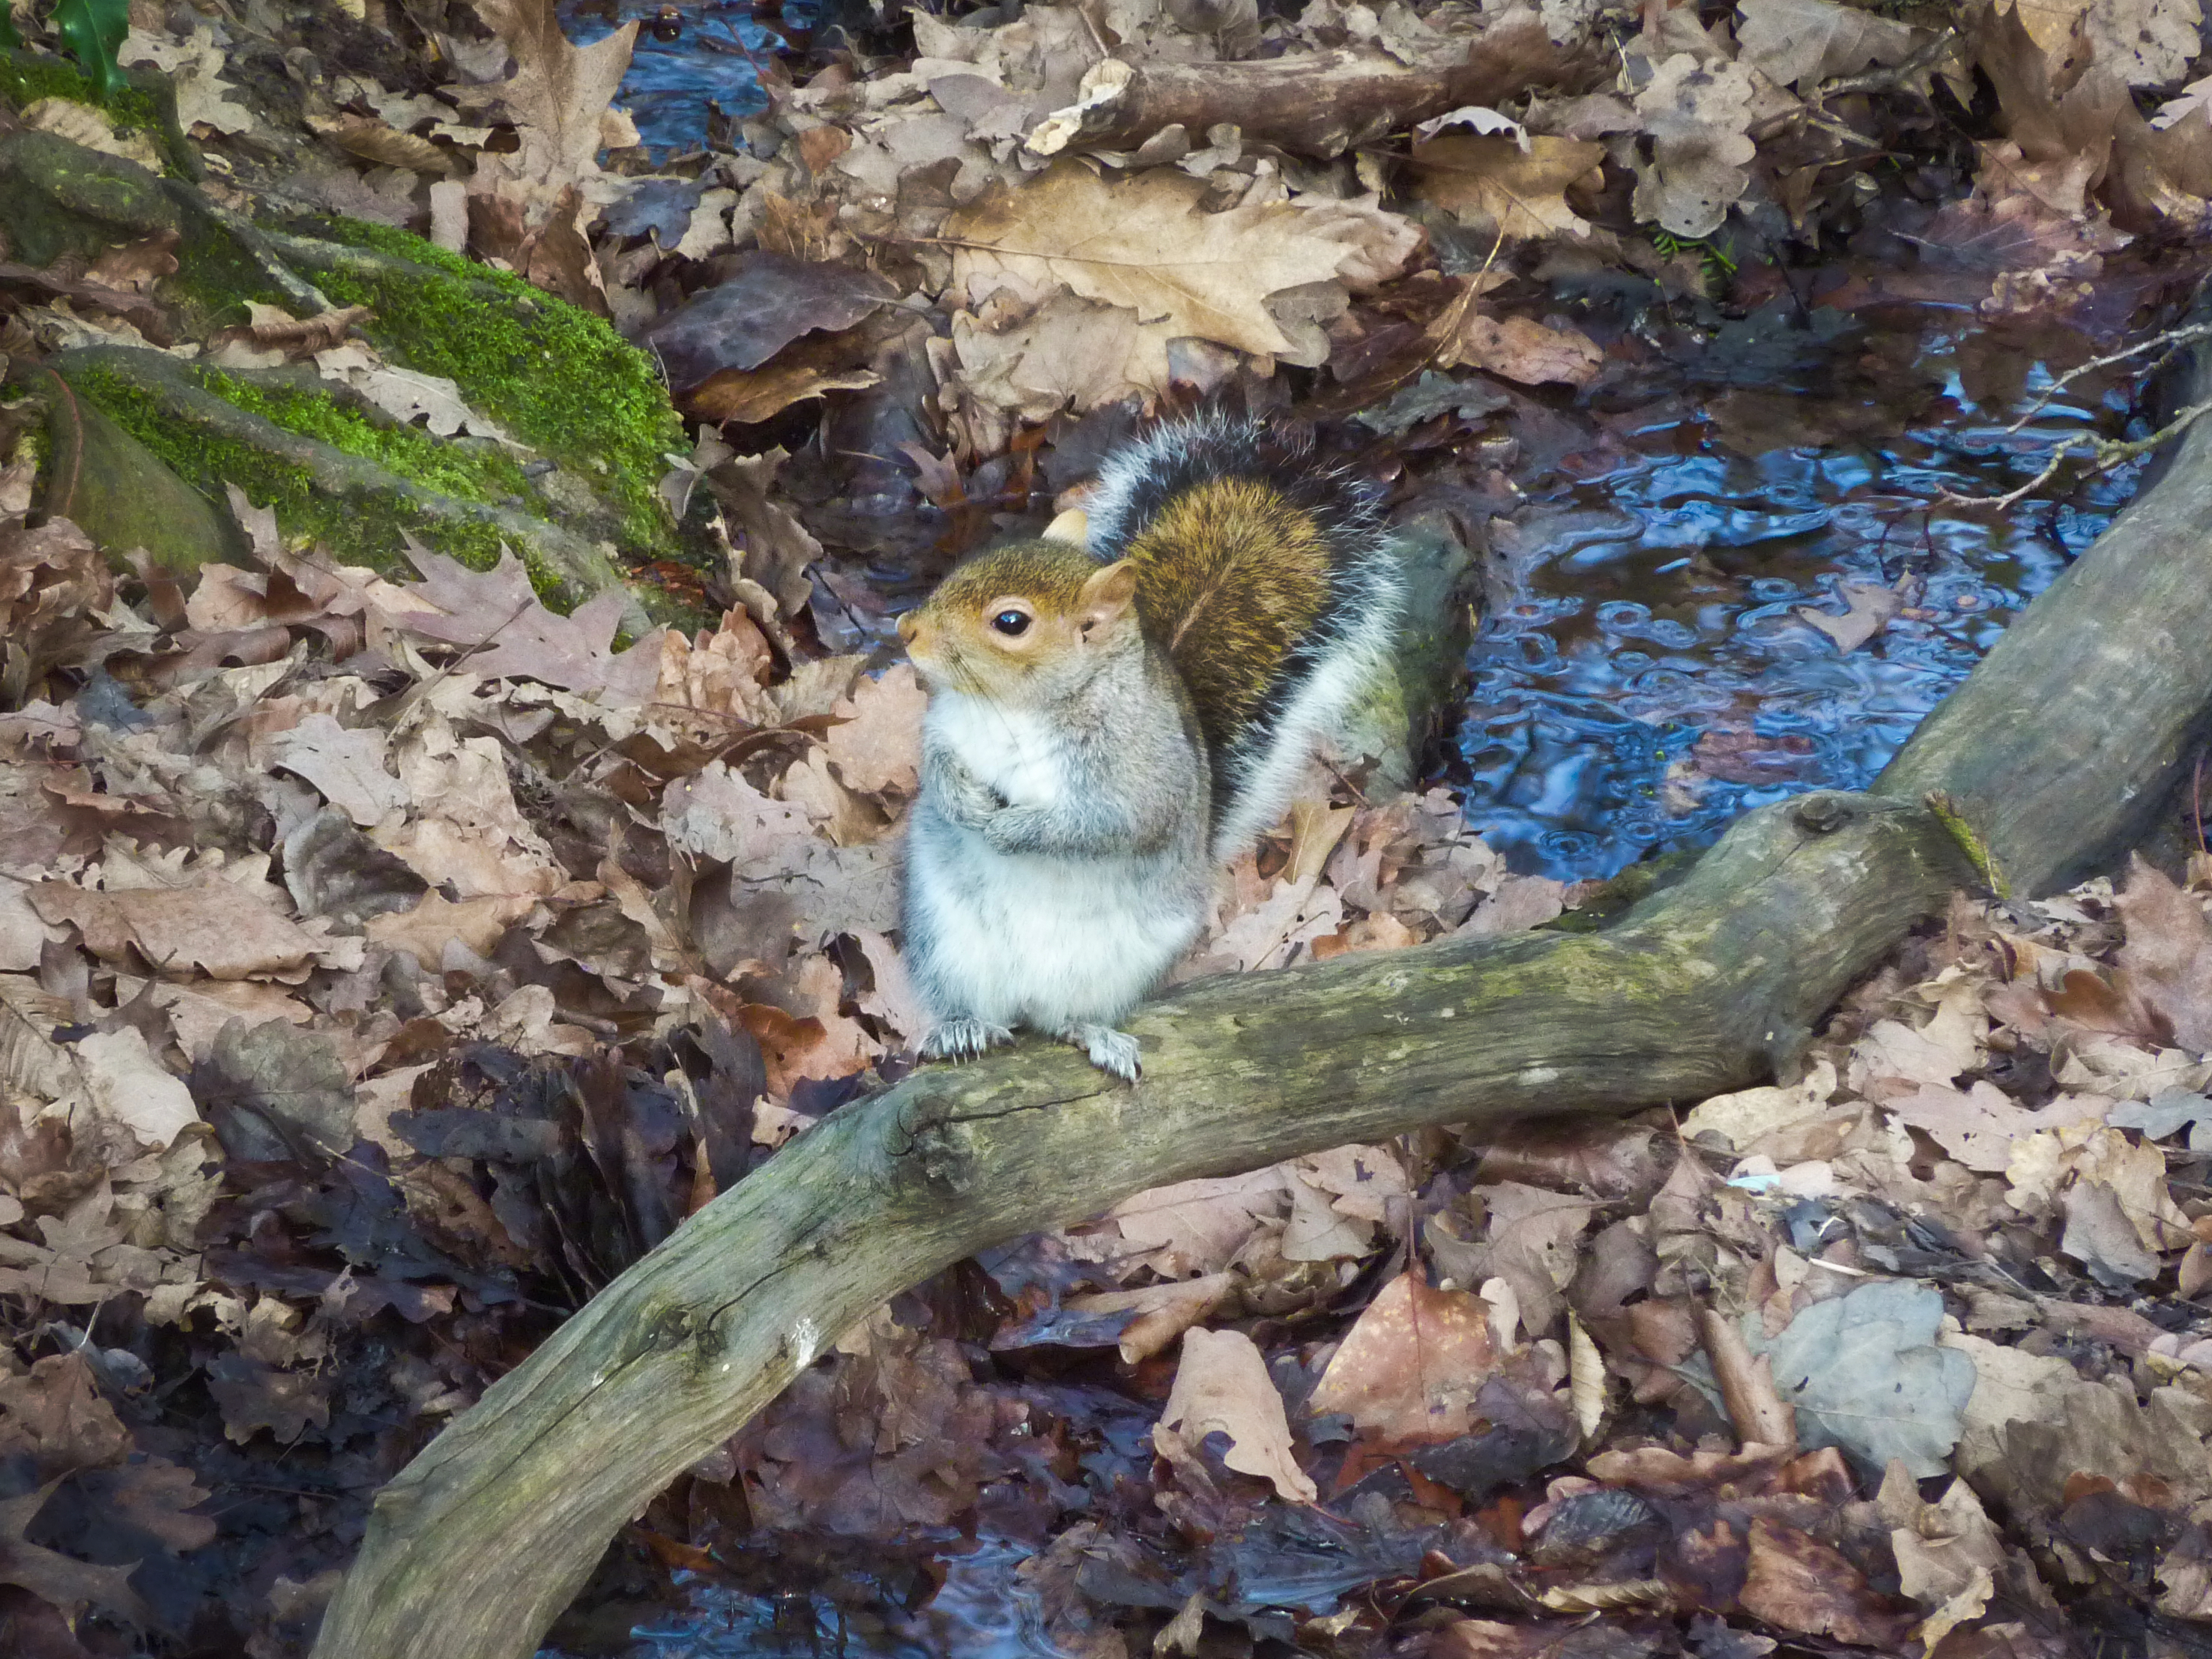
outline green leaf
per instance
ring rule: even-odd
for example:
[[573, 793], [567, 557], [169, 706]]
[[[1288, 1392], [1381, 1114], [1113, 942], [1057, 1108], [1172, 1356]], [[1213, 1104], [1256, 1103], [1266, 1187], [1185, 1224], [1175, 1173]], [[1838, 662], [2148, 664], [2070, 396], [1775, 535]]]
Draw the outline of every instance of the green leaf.
[[130, 26], [129, 0], [58, 0], [49, 21], [104, 99], [112, 98], [125, 84], [118, 65], [118, 53]]
[[0, 0], [0, 51], [21, 47], [23, 42], [12, 21], [11, 9], [9, 0]]

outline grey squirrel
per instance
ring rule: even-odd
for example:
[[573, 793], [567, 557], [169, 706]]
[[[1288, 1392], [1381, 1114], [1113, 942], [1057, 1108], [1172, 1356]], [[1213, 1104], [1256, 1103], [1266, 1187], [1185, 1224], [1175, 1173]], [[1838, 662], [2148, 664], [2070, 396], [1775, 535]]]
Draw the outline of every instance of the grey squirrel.
[[996, 545], [963, 562], [898, 627], [928, 693], [919, 796], [908, 827], [903, 938], [909, 976], [932, 1023], [920, 1048], [925, 1058], [979, 1056], [1024, 1024], [1074, 1044], [1103, 1070], [1133, 1082], [1140, 1073], [1137, 1041], [1115, 1027], [1158, 983], [1203, 927], [1215, 869], [1277, 818], [1321, 734], [1358, 694], [1394, 639], [1403, 598], [1400, 568], [1375, 507], [1354, 483], [1293, 446], [1274, 453], [1257, 422], [1213, 415], [1168, 422], [1108, 457], [1085, 514], [1063, 514], [1042, 538]]

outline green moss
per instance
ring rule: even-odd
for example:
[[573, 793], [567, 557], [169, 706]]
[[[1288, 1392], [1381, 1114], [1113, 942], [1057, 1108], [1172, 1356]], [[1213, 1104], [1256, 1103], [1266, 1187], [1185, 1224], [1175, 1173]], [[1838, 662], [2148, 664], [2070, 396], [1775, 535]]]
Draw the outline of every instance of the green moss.
[[89, 78], [65, 59], [27, 53], [0, 55], [0, 94], [20, 109], [45, 98], [58, 97], [100, 108], [120, 131], [160, 130], [160, 111], [152, 95], [141, 88], [126, 84], [110, 100], [102, 100]]
[[74, 64], [62, 58], [25, 51], [0, 52], [0, 98], [19, 110], [46, 98], [60, 98], [99, 108], [120, 133], [149, 132], [162, 149], [173, 171], [187, 177], [198, 177], [199, 167], [181, 153], [182, 136], [167, 118], [162, 99], [149, 83], [151, 72], [133, 70], [112, 97], [102, 98], [93, 81]]
[[400, 477], [459, 499], [490, 503], [507, 501], [527, 507], [532, 491], [520, 465], [504, 453], [471, 449], [409, 424], [378, 422], [324, 395], [249, 383], [219, 371], [207, 370], [197, 375], [200, 384], [236, 407], [261, 416], [280, 427], [376, 463]]
[[684, 430], [650, 361], [601, 319], [544, 293], [520, 278], [459, 257], [403, 231], [343, 217], [316, 221], [319, 234], [413, 264], [416, 271], [334, 265], [314, 272], [319, 287], [337, 303], [368, 305], [377, 313], [362, 331], [408, 368], [453, 379], [472, 403], [501, 418], [520, 437], [593, 483], [620, 514], [622, 534], [634, 551], [664, 556], [673, 550], [673, 528], [657, 489], [670, 455], [688, 450]]
[[296, 304], [232, 238], [214, 226], [196, 225], [178, 248], [179, 269], [164, 284], [164, 295], [183, 299], [196, 313], [203, 331], [246, 325], [250, 319], [249, 302], [267, 303], [291, 312]]
[[[537, 553], [489, 522], [457, 523], [392, 501], [378, 514], [366, 513], [360, 501], [338, 498], [319, 489], [305, 471], [260, 449], [187, 427], [168, 416], [154, 394], [122, 376], [98, 369], [80, 373], [74, 384], [181, 477], [218, 500], [226, 483], [237, 485], [257, 507], [273, 507], [285, 534], [311, 538], [386, 569], [396, 568], [404, 552], [403, 531], [411, 532], [472, 569], [489, 569], [497, 562], [503, 544], [513, 546], [543, 596], [564, 596], [567, 586]], [[445, 447], [428, 434], [404, 428], [379, 433], [366, 420], [310, 397], [268, 394], [215, 371], [203, 371], [198, 377], [207, 389], [301, 434], [348, 448], [372, 432], [381, 453], [353, 451], [381, 463], [414, 459], [410, 439], [434, 453]], [[450, 471], [418, 481], [442, 491], [479, 501], [498, 499], [483, 482]], [[307, 406], [320, 402], [325, 416], [309, 415]], [[505, 462], [517, 483], [520, 470]]]

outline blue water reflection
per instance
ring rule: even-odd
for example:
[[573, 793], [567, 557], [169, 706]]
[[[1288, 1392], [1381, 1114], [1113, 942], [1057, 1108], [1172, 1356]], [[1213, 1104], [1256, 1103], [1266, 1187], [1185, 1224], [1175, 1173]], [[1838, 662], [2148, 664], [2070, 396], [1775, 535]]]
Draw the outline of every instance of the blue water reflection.
[[[764, 110], [768, 101], [755, 66], [783, 49], [782, 37], [755, 19], [750, 4], [690, 4], [671, 7], [627, 0], [611, 5], [561, 0], [557, 9], [563, 32], [575, 46], [591, 45], [633, 19], [641, 22], [630, 64], [617, 100], [631, 113], [643, 141], [658, 154], [696, 149], [705, 143], [710, 100], [727, 116], [740, 117]], [[793, 3], [781, 9], [788, 27], [807, 27], [818, 7]], [[664, 9], [674, 14], [675, 32], [665, 40], [654, 33], [653, 20]]]
[[[1507, 532], [1504, 562], [1521, 574], [1518, 592], [1487, 621], [1470, 654], [1471, 684], [1458, 738], [1471, 821], [1521, 869], [1571, 878], [1607, 876], [1651, 850], [1703, 845], [1745, 809], [1813, 787], [1863, 787], [2028, 601], [2101, 531], [2132, 489], [2131, 471], [2079, 486], [2059, 505], [2033, 498], [2002, 514], [1928, 507], [1942, 491], [1998, 495], [2034, 476], [2058, 438], [2087, 427], [2112, 436], [2126, 428], [2121, 400], [2057, 401], [2019, 434], [2004, 431], [2017, 410], [1973, 409], [1942, 360], [1957, 341], [1936, 336], [1924, 342], [1919, 374], [1948, 391], [1893, 441], [1742, 454], [1743, 441], [1698, 416], [1637, 425], [1616, 465], [1542, 494]], [[1846, 583], [1902, 588], [1908, 607], [1871, 639], [1844, 653], [1798, 615], [1804, 606], [1841, 615]], [[2038, 370], [2027, 396], [2051, 385]]]
[[848, 1659], [1052, 1659], [1061, 1651], [1047, 1636], [1036, 1595], [1016, 1575], [1018, 1565], [1036, 1553], [1031, 1547], [987, 1539], [971, 1549], [942, 1556], [945, 1580], [923, 1606], [908, 1613], [886, 1601], [841, 1609], [829, 1598], [800, 1591], [776, 1597], [753, 1594], [708, 1577], [678, 1573], [677, 1582], [687, 1589], [687, 1605], [678, 1613], [634, 1630], [630, 1659], [738, 1659], [738, 1656], [836, 1656]]

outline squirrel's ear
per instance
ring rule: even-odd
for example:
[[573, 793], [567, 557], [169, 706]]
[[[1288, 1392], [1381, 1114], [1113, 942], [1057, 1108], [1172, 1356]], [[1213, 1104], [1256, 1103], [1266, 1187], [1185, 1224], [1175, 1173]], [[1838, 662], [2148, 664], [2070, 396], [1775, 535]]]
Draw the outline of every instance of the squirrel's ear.
[[1080, 593], [1078, 616], [1083, 633], [1087, 636], [1096, 627], [1113, 623], [1129, 610], [1135, 592], [1137, 573], [1133, 561], [1125, 559], [1100, 568], [1086, 579]]
[[1087, 516], [1081, 509], [1070, 509], [1056, 515], [1042, 534], [1042, 539], [1075, 546], [1080, 548], [1087, 547]]

